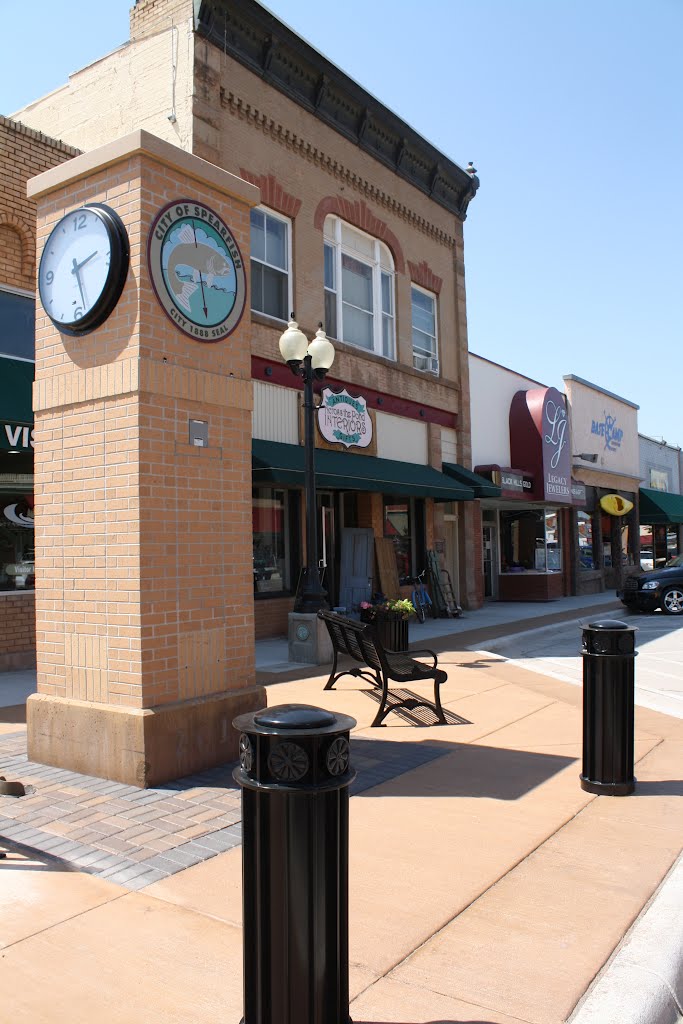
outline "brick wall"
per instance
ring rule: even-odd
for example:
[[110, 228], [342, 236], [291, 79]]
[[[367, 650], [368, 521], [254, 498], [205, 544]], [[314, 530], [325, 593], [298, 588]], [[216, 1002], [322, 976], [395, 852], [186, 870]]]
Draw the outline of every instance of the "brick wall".
[[35, 596], [33, 592], [22, 593], [17, 592], [0, 593], [0, 671], [33, 667], [35, 663]]
[[5, 117], [0, 116], [0, 216], [0, 284], [33, 292], [35, 288], [36, 251], [35, 234], [36, 207], [34, 201], [26, 197], [26, 184], [28, 179], [73, 157], [79, 151]]

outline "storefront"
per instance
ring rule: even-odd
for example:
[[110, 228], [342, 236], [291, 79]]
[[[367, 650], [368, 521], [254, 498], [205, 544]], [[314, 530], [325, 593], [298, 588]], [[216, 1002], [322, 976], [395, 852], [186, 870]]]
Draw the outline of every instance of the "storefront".
[[573, 484], [585, 488], [585, 496], [579, 493], [571, 523], [572, 591], [577, 594], [589, 594], [617, 588], [626, 568], [637, 566], [639, 541], [638, 518], [639, 465], [638, 458], [637, 405], [574, 375], [564, 376], [571, 423], [571, 457]]
[[[410, 592], [408, 579], [425, 568], [427, 549], [443, 550], [446, 543], [440, 518], [435, 516], [435, 505], [473, 501], [475, 489], [454, 475], [468, 472], [460, 466], [449, 464], [450, 474], [429, 466], [429, 421], [439, 418], [439, 411], [419, 405], [401, 417], [369, 405], [391, 405], [390, 397], [364, 393], [335, 382], [322, 390], [316, 424], [316, 485], [319, 521], [319, 562], [323, 570], [323, 582], [331, 604], [353, 610], [374, 592], [384, 589], [384, 570], [394, 571], [405, 591]], [[256, 382], [254, 394], [254, 435], [252, 447], [254, 590], [257, 636], [273, 635], [283, 630], [296, 593], [303, 558], [302, 539], [304, 520], [304, 455], [298, 388]], [[339, 408], [343, 409], [344, 422], [340, 427]]]
[[640, 516], [640, 565], [643, 570], [649, 570], [660, 566], [680, 554], [683, 549], [683, 488], [681, 478], [681, 448], [640, 434], [639, 438], [641, 481], [639, 498]]
[[569, 561], [566, 549], [572, 499], [566, 407], [564, 397], [557, 391], [477, 356], [470, 356], [473, 430], [474, 471], [499, 488], [499, 495], [481, 498], [484, 595], [486, 599], [512, 601], [543, 601], [555, 599], [569, 593]]
[[33, 416], [31, 406], [31, 392], [33, 377], [33, 362], [25, 360], [14, 359], [0, 355], [0, 592], [32, 589], [34, 581], [33, 498]]

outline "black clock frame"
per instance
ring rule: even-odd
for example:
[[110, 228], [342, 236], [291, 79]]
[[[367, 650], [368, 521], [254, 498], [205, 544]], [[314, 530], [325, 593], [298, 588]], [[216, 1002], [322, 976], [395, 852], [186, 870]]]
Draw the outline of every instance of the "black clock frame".
[[[46, 310], [47, 315], [62, 334], [74, 337], [89, 333], [102, 325], [114, 309], [122, 293], [128, 273], [130, 261], [130, 246], [127, 231], [119, 215], [108, 206], [98, 203], [88, 203], [64, 215], [68, 218], [84, 208], [93, 211], [105, 226], [109, 238], [111, 249], [110, 265], [105, 286], [96, 302], [86, 315], [74, 322], [66, 324], [54, 320]], [[47, 243], [41, 257], [41, 266], [47, 247]], [[65, 218], [61, 218], [53, 230], [54, 231]], [[39, 268], [38, 280], [40, 285], [41, 276]]]

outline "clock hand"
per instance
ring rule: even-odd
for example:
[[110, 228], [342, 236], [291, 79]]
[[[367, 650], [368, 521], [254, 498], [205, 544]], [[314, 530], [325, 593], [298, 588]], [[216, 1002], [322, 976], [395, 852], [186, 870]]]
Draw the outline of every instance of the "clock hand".
[[97, 255], [98, 251], [97, 250], [92, 253], [84, 260], [80, 263], [78, 265], [79, 270], [81, 268], [85, 265], [93, 258]]
[[80, 274], [80, 266], [75, 258], [73, 260], [73, 267], [71, 272], [76, 276], [76, 278], [84, 310], [86, 305]]

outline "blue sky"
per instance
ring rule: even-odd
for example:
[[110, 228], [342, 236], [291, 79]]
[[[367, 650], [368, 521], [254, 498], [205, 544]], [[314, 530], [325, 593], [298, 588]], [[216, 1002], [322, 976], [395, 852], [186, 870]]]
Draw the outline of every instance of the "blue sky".
[[[680, 103], [683, 92], [683, 0], [509, 0], [425, 0], [419, 5], [401, 0], [345, 0], [344, 4], [321, 4], [319, 0], [269, 0], [272, 11], [450, 157], [464, 166], [473, 159], [482, 184], [464, 225], [470, 350], [561, 389], [563, 374], [577, 374], [640, 405], [639, 429], [644, 433], [683, 446], [682, 388], [683, 294], [683, 133]], [[129, 1], [33, 0], [31, 61], [20, 45], [6, 48], [0, 66], [0, 112], [7, 114], [65, 82], [69, 74], [127, 40]], [[16, 5], [0, 0], [5, 30]]]

